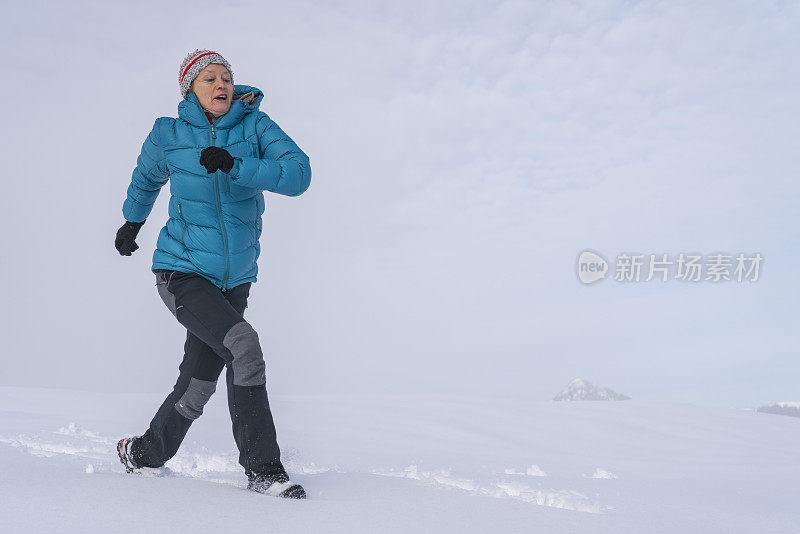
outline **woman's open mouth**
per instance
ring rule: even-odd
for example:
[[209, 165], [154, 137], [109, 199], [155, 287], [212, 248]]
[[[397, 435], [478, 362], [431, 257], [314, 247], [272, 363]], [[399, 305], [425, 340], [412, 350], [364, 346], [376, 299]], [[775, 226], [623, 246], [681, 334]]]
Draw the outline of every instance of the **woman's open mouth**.
[[223, 102], [227, 101], [227, 95], [220, 95], [216, 97], [213, 99], [222, 102]]

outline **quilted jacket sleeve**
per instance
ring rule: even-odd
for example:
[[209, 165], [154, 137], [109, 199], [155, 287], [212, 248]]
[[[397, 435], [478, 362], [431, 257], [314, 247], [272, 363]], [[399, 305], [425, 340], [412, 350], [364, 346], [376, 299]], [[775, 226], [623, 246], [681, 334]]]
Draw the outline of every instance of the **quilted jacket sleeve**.
[[259, 116], [256, 127], [260, 142], [261, 152], [260, 158], [252, 157], [236, 157], [230, 176], [234, 183], [241, 186], [255, 188], [289, 196], [298, 196], [309, 188], [311, 177], [310, 159], [283, 130], [263, 112], [259, 112]]
[[163, 150], [159, 143], [159, 130], [160, 122], [165, 118], [157, 118], [151, 132], [145, 140], [135, 168], [133, 172], [131, 182], [127, 190], [127, 197], [123, 205], [123, 215], [126, 220], [132, 222], [143, 222], [150, 213], [154, 203], [162, 187], [170, 179]]

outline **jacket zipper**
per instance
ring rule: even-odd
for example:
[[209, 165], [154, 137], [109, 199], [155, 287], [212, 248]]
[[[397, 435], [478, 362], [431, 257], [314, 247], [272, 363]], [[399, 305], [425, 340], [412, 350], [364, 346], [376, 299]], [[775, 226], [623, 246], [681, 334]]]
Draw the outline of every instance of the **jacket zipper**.
[[186, 248], [185, 241], [185, 236], [187, 228], [187, 224], [182, 214], [181, 204], [182, 203], [178, 202], [178, 206], [179, 216], [181, 220], [182, 226], [182, 231], [181, 242]]
[[[220, 194], [220, 188], [218, 178], [219, 171], [214, 172], [214, 186], [217, 212], [222, 231], [224, 255], [225, 257], [225, 270], [221, 287], [222, 291], [226, 291], [226, 285], [229, 272], [228, 242], [227, 235], [222, 213]], [[210, 135], [211, 146], [215, 146], [215, 128], [211, 124]]]

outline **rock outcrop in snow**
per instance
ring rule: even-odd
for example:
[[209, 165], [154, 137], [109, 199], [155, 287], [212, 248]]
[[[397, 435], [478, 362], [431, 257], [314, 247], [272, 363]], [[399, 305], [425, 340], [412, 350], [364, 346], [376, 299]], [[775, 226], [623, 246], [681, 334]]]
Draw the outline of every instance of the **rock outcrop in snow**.
[[757, 412], [791, 416], [796, 417], [800, 417], [800, 402], [779, 402], [757, 408]]
[[571, 381], [560, 393], [553, 398], [554, 401], [594, 400], [628, 400], [631, 398], [618, 393], [610, 389], [600, 387], [580, 378], [576, 378]]

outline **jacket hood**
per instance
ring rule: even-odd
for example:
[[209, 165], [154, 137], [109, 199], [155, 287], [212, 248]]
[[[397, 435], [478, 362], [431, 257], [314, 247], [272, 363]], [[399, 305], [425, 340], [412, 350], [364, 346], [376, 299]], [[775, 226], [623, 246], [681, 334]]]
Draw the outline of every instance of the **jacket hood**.
[[[264, 95], [258, 88], [246, 85], [234, 85], [234, 91], [231, 106], [228, 112], [214, 121], [213, 126], [217, 128], [229, 128], [239, 123], [246, 113], [257, 112]], [[194, 92], [189, 92], [178, 105], [178, 117], [195, 126], [206, 128], [211, 126]], [[251, 105], [241, 100], [241, 96], [252, 91], [256, 98]]]

